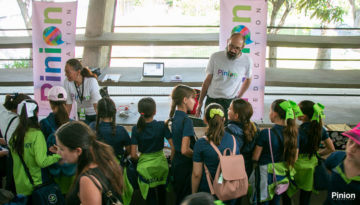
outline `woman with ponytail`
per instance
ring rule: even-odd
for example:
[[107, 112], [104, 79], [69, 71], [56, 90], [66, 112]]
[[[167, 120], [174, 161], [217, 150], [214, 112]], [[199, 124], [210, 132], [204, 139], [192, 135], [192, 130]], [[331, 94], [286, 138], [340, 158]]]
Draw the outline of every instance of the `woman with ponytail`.
[[255, 143], [256, 139], [259, 134], [260, 130], [257, 125], [250, 120], [253, 114], [253, 109], [250, 103], [242, 99], [234, 99], [231, 103], [228, 112], [228, 123], [225, 129], [230, 134], [234, 135], [237, 140], [240, 149], [240, 153], [244, 156], [246, 172], [249, 177], [252, 170], [252, 157], [253, 151], [255, 147]]
[[[148, 97], [140, 100], [138, 104], [138, 111], [140, 114], [137, 124], [132, 130], [131, 143], [131, 159], [138, 161], [137, 166], [137, 170], [139, 174], [139, 179], [137, 180], [142, 195], [148, 205], [166, 204], [166, 193], [165, 186], [167, 182], [169, 170], [168, 167], [168, 163], [164, 155], [163, 149], [164, 147], [164, 139], [167, 139], [171, 147], [171, 159], [173, 158], [174, 152], [174, 147], [170, 132], [168, 128], [163, 121], [158, 121], [153, 118], [156, 113], [156, 103], [152, 98]], [[137, 155], [137, 149], [140, 153], [140, 156]]]
[[[35, 100], [26, 99], [19, 104], [17, 109], [19, 117], [19, 123], [11, 138], [9, 146], [13, 160], [13, 166], [14, 168], [13, 173], [15, 184], [17, 194], [22, 194], [29, 197], [28, 201], [31, 203], [31, 195], [35, 185], [36, 186], [44, 183], [47, 175], [43, 175], [42, 169], [51, 165], [59, 161], [61, 157], [56, 154], [48, 156], [46, 142], [43, 134], [40, 129], [38, 121], [38, 106]], [[25, 171], [21, 158], [22, 158], [28, 169], [33, 181], [33, 185], [30, 181]], [[51, 150], [55, 151], [52, 146]]]
[[71, 205], [87, 204], [100, 205], [109, 203], [109, 196], [111, 191], [112, 198], [121, 200], [120, 196], [123, 192], [123, 180], [122, 171], [116, 159], [112, 149], [109, 145], [96, 140], [96, 135], [91, 128], [82, 122], [76, 121], [72, 121], [63, 125], [56, 131], [55, 135], [58, 148], [58, 152], [61, 156], [64, 162], [77, 164], [77, 169], [74, 182], [66, 198], [66, 204]]
[[64, 81], [64, 87], [67, 92], [68, 98], [66, 102], [67, 106], [68, 113], [70, 114], [72, 107], [73, 102], [76, 101], [78, 118], [88, 124], [96, 120], [97, 108], [97, 103], [101, 98], [98, 85], [97, 76], [90, 71], [87, 67], [82, 66], [79, 60], [75, 59], [69, 59], [66, 63], [65, 70], [65, 74], [67, 78]]
[[114, 101], [108, 97], [104, 97], [98, 101], [97, 106], [98, 113], [97, 116], [96, 123], [94, 122], [90, 124], [90, 127], [95, 130], [97, 135], [97, 139], [109, 145], [113, 148], [115, 155], [120, 164], [124, 167], [124, 160], [129, 153], [130, 155], [130, 137], [128, 133], [124, 127], [120, 125], [116, 125], [116, 107]]
[[[323, 120], [325, 116], [323, 112], [324, 106], [319, 103], [315, 103], [311, 101], [306, 100], [299, 103], [299, 106], [304, 116], [297, 117], [302, 123], [299, 128], [299, 159], [296, 161], [295, 166], [296, 173], [294, 177], [296, 186], [291, 186], [290, 196], [300, 189], [300, 205], [306, 205], [310, 204], [311, 194], [313, 190], [313, 180], [314, 176], [315, 168], [318, 163], [317, 155], [326, 155], [336, 150], [335, 149], [333, 143], [326, 131], [323, 127]], [[318, 153], [319, 147], [322, 141], [325, 145], [325, 149]]]
[[[260, 186], [260, 199], [256, 199], [264, 204], [280, 204], [280, 195], [275, 195], [275, 183], [273, 180], [273, 168], [269, 140], [269, 131], [270, 131], [272, 150], [274, 161], [274, 166], [277, 182], [280, 184], [284, 184], [289, 183], [290, 179], [288, 178], [294, 176], [294, 171], [293, 167], [297, 159], [298, 151], [298, 130], [294, 119], [302, 114], [295, 102], [278, 99], [273, 102], [270, 109], [269, 118], [275, 125], [270, 129], [265, 129], [261, 131], [259, 136], [256, 141], [256, 146], [252, 158], [258, 165], [257, 169], [260, 171], [260, 179], [256, 179], [254, 174], [251, 175], [249, 181], [253, 185], [255, 180], [260, 180], [260, 184], [267, 184], [267, 186]], [[287, 194], [285, 193], [281, 195]]]
[[172, 99], [171, 104], [171, 108], [169, 116], [170, 118], [166, 124], [167, 124], [171, 121], [171, 125], [172, 137], [175, 149], [175, 153], [172, 162], [172, 176], [173, 180], [174, 190], [176, 194], [176, 205], [179, 205], [186, 196], [191, 194], [191, 177], [193, 161], [192, 162], [193, 151], [193, 147], [195, 143], [195, 134], [193, 126], [192, 121], [187, 114], [188, 111], [192, 111], [195, 104], [195, 90], [185, 85], [177, 85], [173, 90], [171, 96]]
[[[193, 161], [192, 182], [192, 193], [202, 192], [206, 192], [210, 193], [209, 187], [205, 172], [204, 165], [207, 167], [213, 179], [215, 177], [216, 171], [219, 163], [219, 159], [218, 155], [214, 149], [210, 144], [211, 141], [217, 146], [221, 154], [227, 147], [233, 152], [234, 143], [234, 139], [229, 133], [225, 132], [224, 125], [225, 120], [224, 115], [224, 111], [222, 106], [216, 103], [210, 103], [205, 109], [204, 122], [208, 125], [207, 129], [205, 133], [205, 137], [199, 139], [196, 143], [194, 149]], [[225, 202], [227, 204], [235, 204], [236, 199]], [[238, 145], [236, 145], [236, 154], [240, 154]]]

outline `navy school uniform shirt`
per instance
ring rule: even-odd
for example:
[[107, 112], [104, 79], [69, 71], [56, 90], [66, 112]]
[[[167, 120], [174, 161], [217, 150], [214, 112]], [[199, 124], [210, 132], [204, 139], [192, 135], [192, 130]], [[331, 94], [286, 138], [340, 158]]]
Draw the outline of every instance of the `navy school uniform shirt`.
[[[124, 147], [129, 145], [131, 144], [130, 137], [128, 133], [124, 127], [120, 125], [116, 125], [116, 131], [115, 136], [113, 135], [112, 130], [112, 123], [110, 122], [105, 122], [101, 121], [98, 126], [99, 126], [98, 132], [97, 135], [97, 139], [103, 142], [104, 142], [112, 147], [117, 158], [122, 158], [124, 154]], [[95, 130], [96, 130], [95, 126], [97, 125], [94, 122], [90, 124], [90, 127]]]
[[[311, 122], [304, 122], [306, 123], [301, 124], [299, 128], [299, 154], [306, 154], [306, 152], [305, 148], [309, 146], [309, 141], [308, 139], [312, 136], [308, 136], [308, 133], [307, 133], [310, 128], [311, 124]], [[321, 141], [323, 141], [330, 137], [329, 136], [325, 129], [323, 128], [322, 127]]]
[[256, 138], [257, 138], [260, 132], [259, 128], [256, 126], [257, 127], [257, 131], [254, 136], [252, 141], [248, 142], [246, 142], [246, 141], [243, 129], [243, 124], [239, 122], [231, 121], [229, 121], [229, 122], [225, 129], [228, 133], [232, 134], [236, 138], [240, 151], [240, 153], [244, 156], [246, 171], [248, 175], [249, 176], [250, 176], [252, 169], [252, 157], [253, 151], [255, 147]]
[[[332, 170], [330, 181], [329, 185], [327, 198], [324, 204], [352, 204], [356, 205], [360, 204], [360, 182], [359, 180], [360, 176], [357, 176], [350, 180], [346, 182], [343, 178], [339, 173], [335, 172], [336, 167], [339, 165], [342, 172], [345, 174], [344, 168], [344, 164], [343, 162], [347, 154], [343, 151], [338, 151], [332, 153], [325, 161], [325, 165], [327, 169]], [[355, 198], [344, 199], [340, 194], [355, 194]]]
[[192, 121], [185, 112], [177, 110], [176, 109], [173, 119], [171, 127], [172, 132], [172, 136], [175, 149], [176, 152], [181, 152], [182, 137], [187, 136], [191, 137], [191, 140], [190, 147], [192, 150], [195, 143], [195, 142], [194, 138], [195, 134]]
[[[278, 125], [276, 124], [272, 127], [271, 132], [271, 141], [274, 160], [275, 163], [284, 161], [283, 156], [284, 147], [283, 146], [284, 138], [282, 133], [284, 128], [284, 126]], [[268, 133], [268, 129], [265, 129], [261, 131], [259, 136], [256, 140], [256, 145], [257, 145], [263, 148], [259, 159], [259, 165], [265, 165], [271, 163], [272, 163], [271, 155], [270, 151]], [[275, 135], [274, 131], [279, 135], [281, 142], [279, 142], [278, 137]], [[297, 142], [297, 147], [299, 147], [299, 136]]]
[[157, 152], [163, 149], [164, 145], [164, 136], [166, 139], [170, 139], [171, 137], [170, 131], [163, 121], [159, 121], [153, 120], [152, 122], [146, 123], [146, 125], [145, 129], [141, 132], [138, 131], [136, 126], [135, 125], [132, 129], [131, 144], [134, 145], [138, 145], [138, 148], [139, 152], [144, 153], [150, 153]]
[[40, 128], [46, 139], [50, 136], [49, 135], [56, 131], [58, 127], [55, 120], [55, 116], [54, 113], [51, 112], [48, 116], [40, 121]]
[[[212, 176], [213, 177], [215, 177], [216, 172], [219, 162], [219, 158], [217, 153], [205, 138], [200, 138], [195, 144], [193, 156], [193, 161], [196, 162], [204, 162]], [[234, 147], [232, 136], [228, 133], [226, 131], [221, 141], [219, 146], [217, 146], [220, 152], [223, 153], [223, 152], [226, 148], [230, 148], [230, 150], [233, 150], [233, 145]], [[210, 192], [205, 172], [205, 167], [203, 170], [202, 176], [199, 187], [199, 192], [203, 191], [206, 192]], [[236, 154], [240, 153], [238, 144], [237, 146], [236, 144]]]

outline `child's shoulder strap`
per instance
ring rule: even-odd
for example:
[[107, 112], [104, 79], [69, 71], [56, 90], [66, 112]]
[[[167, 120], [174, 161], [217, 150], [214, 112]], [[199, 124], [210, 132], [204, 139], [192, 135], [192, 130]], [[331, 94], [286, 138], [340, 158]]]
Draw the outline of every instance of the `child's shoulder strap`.
[[10, 127], [12, 123], [18, 116], [14, 116], [9, 122], [8, 126], [7, 126], [4, 136], [6, 142], [7, 140], [7, 134]]

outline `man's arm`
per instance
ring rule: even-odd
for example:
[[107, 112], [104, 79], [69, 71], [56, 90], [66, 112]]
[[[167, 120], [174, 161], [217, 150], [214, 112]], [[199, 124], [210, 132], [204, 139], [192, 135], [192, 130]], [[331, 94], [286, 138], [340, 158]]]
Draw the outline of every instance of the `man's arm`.
[[245, 92], [246, 92], [249, 87], [251, 83], [251, 78], [246, 78], [244, 82], [242, 84], [239, 92], [237, 96], [237, 98], [241, 98]]
[[211, 74], [207, 74], [207, 75], [202, 85], [202, 88], [200, 94], [199, 103], [196, 111], [196, 115], [198, 118], [201, 114], [201, 110], [203, 103], [203, 101], [207, 93], [207, 91], [210, 85], [213, 75]]

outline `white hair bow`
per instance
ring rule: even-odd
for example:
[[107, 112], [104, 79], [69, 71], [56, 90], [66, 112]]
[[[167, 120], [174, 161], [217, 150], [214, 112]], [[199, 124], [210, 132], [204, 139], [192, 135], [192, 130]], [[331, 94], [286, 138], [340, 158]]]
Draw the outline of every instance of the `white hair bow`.
[[19, 104], [18, 105], [17, 110], [17, 114], [20, 115], [23, 107], [25, 104], [26, 108], [27, 116], [29, 118], [34, 116], [34, 111], [37, 107], [37, 104], [33, 102], [28, 102], [25, 100], [24, 100]]

